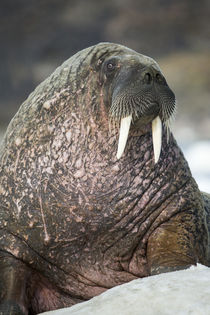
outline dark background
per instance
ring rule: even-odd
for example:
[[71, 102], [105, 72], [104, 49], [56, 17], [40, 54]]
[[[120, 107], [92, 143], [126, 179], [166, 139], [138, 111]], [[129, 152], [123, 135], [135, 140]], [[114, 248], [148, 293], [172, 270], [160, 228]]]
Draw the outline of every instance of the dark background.
[[81, 49], [102, 41], [107, 41], [120, 43], [156, 59], [165, 74], [169, 84], [176, 94], [178, 101], [178, 114], [174, 128], [178, 138], [184, 141], [198, 139], [210, 139], [210, 0], [204, 0], [155, 0], [74, 0], [0, 0], [0, 127], [2, 132], [20, 105], [39, 83], [44, 79], [59, 65], [77, 51]]

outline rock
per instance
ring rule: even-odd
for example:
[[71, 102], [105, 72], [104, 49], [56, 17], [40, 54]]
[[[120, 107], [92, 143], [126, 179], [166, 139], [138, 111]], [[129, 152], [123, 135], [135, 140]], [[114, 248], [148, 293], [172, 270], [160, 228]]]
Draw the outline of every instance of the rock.
[[62, 309], [55, 311], [42, 313], [46, 315], [113, 315], [117, 314], [124, 315], [140, 315], [138, 314], [154, 315], [158, 314], [165, 315], [181, 315], [185, 314], [198, 315], [210, 314], [210, 302], [209, 298], [210, 292], [210, 268], [198, 264], [197, 267], [192, 267], [183, 271], [177, 271], [158, 275], [132, 281], [126, 284], [115, 287], [96, 297], [88, 301], [76, 305], [70, 308]]

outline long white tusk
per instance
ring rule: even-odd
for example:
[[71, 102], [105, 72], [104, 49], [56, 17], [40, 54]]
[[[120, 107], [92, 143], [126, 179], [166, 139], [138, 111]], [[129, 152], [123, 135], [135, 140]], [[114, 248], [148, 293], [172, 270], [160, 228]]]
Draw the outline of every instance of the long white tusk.
[[156, 163], [158, 162], [161, 150], [162, 136], [162, 124], [161, 120], [159, 116], [157, 116], [152, 122], [152, 132], [153, 146], [155, 162]]
[[132, 118], [132, 115], [130, 115], [126, 117], [121, 119], [120, 130], [119, 140], [118, 142], [117, 159], [120, 159], [124, 151], [126, 145], [129, 132], [131, 122]]

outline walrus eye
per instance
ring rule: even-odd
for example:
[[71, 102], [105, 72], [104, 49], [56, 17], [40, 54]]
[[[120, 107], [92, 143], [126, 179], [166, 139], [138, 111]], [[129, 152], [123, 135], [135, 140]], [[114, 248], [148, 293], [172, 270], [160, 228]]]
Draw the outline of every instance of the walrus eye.
[[119, 63], [117, 59], [118, 58], [111, 58], [105, 61], [104, 62], [101, 69], [100, 76], [100, 84], [104, 84], [102, 83], [106, 82], [106, 79], [112, 79], [116, 72], [119, 68]]
[[105, 68], [104, 69], [107, 76], [113, 73], [116, 68], [117, 65], [115, 60], [108, 60], [105, 65]]
[[110, 70], [108, 71], [113, 70], [114, 70], [115, 66], [114, 64], [110, 63], [108, 63], [107, 66], [107, 70]]

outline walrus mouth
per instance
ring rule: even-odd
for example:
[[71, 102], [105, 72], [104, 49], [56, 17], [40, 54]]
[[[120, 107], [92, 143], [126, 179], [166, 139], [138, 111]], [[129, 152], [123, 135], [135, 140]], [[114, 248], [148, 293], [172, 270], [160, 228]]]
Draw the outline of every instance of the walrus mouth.
[[117, 153], [117, 159], [121, 158], [124, 152], [129, 134], [129, 133], [132, 122], [135, 128], [141, 130], [141, 126], [148, 126], [151, 122], [152, 126], [152, 136], [155, 164], [159, 161], [162, 143], [162, 125], [166, 126], [167, 135], [169, 135], [170, 126], [170, 122], [173, 118], [176, 110], [176, 100], [174, 94], [167, 85], [155, 88], [154, 92], [141, 90], [135, 93], [131, 89], [128, 93], [126, 89], [122, 94], [117, 89], [116, 94], [113, 94], [112, 104], [110, 110], [110, 114], [111, 118], [120, 123], [119, 139]]
[[[159, 116], [157, 116], [152, 122], [152, 135], [153, 143], [154, 157], [155, 163], [157, 163], [159, 159], [161, 150], [162, 138], [162, 122]], [[120, 124], [120, 129], [117, 154], [117, 159], [120, 159], [122, 155], [124, 152], [127, 141], [131, 123], [132, 119], [132, 115], [129, 115], [129, 116], [122, 118]]]

